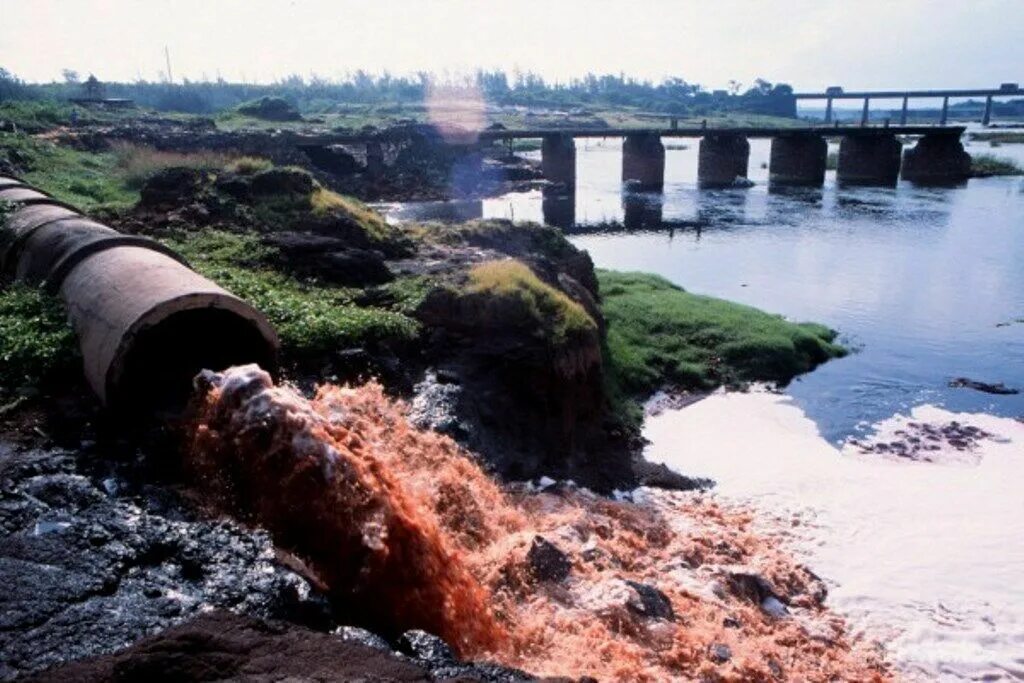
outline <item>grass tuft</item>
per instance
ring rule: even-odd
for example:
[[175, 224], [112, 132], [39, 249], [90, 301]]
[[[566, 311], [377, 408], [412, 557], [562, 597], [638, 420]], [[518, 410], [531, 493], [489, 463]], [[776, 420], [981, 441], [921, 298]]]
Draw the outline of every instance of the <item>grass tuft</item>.
[[207, 150], [187, 153], [158, 150], [151, 147], [119, 142], [111, 145], [116, 162], [116, 168], [124, 180], [127, 187], [134, 189], [141, 188], [148, 179], [159, 171], [169, 168], [184, 167], [212, 171], [220, 170], [233, 162], [232, 157], [226, 154]]
[[597, 332], [597, 325], [581, 306], [559, 290], [540, 280], [526, 264], [516, 260], [508, 259], [481, 263], [475, 266], [469, 271], [469, 281], [466, 291], [470, 295], [485, 295], [489, 304], [503, 309], [510, 320], [520, 320], [534, 326], [538, 332], [555, 345], [561, 345], [578, 336]]

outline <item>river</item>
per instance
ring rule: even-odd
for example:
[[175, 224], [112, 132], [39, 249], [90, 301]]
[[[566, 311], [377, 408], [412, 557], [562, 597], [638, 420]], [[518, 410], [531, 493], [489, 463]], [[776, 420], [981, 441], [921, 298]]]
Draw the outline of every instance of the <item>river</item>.
[[[1024, 178], [973, 179], [960, 188], [928, 189], [901, 182], [896, 189], [838, 188], [831, 170], [822, 189], [775, 193], [767, 189], [769, 142], [752, 140], [749, 174], [753, 187], [711, 191], [696, 189], [697, 141], [672, 141], [666, 153], [666, 184], [663, 194], [628, 194], [621, 189], [621, 142], [609, 139], [578, 144], [576, 197], [546, 204], [541, 192], [514, 193], [475, 204], [408, 205], [391, 209], [391, 220], [434, 215], [497, 217], [550, 222], [564, 227], [575, 245], [589, 251], [599, 268], [655, 272], [692, 291], [745, 303], [798, 320], [830, 324], [854, 353], [793, 381], [782, 393], [718, 394], [680, 411], [668, 411], [647, 420], [648, 456], [688, 474], [716, 478], [719, 495], [758, 507], [769, 517], [795, 524], [793, 542], [832, 586], [831, 602], [866, 636], [886, 641], [893, 663], [912, 676], [958, 680], [1024, 679], [1024, 426], [1014, 419], [1024, 415], [1024, 394], [996, 395], [948, 385], [960, 376], [1024, 390]], [[910, 414], [919, 422], [975, 424], [994, 435], [965, 460], [953, 452], [932, 462], [908, 462], [857, 453], [842, 445], [850, 438], [863, 439]], [[973, 143], [966, 150], [1024, 161], [1024, 145]]]

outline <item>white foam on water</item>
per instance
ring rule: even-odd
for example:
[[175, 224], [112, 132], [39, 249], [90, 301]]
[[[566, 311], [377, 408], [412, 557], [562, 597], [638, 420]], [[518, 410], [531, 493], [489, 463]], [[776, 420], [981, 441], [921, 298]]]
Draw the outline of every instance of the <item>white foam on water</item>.
[[968, 424], [992, 435], [974, 443], [970, 458], [947, 442], [930, 454], [932, 463], [862, 452], [849, 444], [840, 450], [821, 437], [814, 423], [786, 396], [764, 392], [719, 393], [690, 406], [648, 417], [644, 432], [650, 443], [645, 455], [684, 474], [715, 478], [720, 497], [749, 504], [785, 526], [795, 548], [830, 586], [829, 604], [847, 617], [855, 631], [883, 643], [892, 662], [911, 677], [947, 680], [1024, 680], [1024, 423], [981, 414], [956, 414], [931, 406], [920, 406], [875, 426], [878, 437], [887, 439], [910, 421], [931, 425]]

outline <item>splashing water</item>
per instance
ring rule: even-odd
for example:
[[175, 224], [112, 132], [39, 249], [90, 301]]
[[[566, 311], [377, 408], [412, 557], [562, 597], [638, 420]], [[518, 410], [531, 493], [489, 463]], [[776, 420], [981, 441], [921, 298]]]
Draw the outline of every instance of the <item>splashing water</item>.
[[[657, 681], [695, 678], [746, 680], [884, 680], [889, 671], [870, 644], [849, 638], [844, 622], [823, 608], [824, 587], [810, 571], [793, 561], [770, 532], [757, 530], [757, 521], [747, 510], [722, 505], [713, 496], [639, 489], [630, 500], [610, 501], [575, 487], [500, 486], [449, 438], [411, 427], [402, 404], [389, 400], [375, 382], [356, 388], [322, 386], [310, 401], [288, 387], [277, 387], [256, 365], [205, 376], [185, 457], [197, 484], [216, 507], [268, 528], [278, 545], [303, 559], [353, 620], [392, 635], [412, 627], [440, 634], [465, 657], [485, 658], [547, 676], [593, 676], [603, 680]], [[527, 556], [538, 535], [558, 547], [572, 564], [565, 580], [542, 580]]]

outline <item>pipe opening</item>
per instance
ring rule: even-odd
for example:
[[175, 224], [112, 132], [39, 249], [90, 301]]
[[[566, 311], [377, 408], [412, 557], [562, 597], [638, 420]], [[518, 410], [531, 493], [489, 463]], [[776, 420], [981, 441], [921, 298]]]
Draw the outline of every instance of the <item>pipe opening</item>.
[[141, 329], [128, 341], [120, 359], [110, 371], [107, 396], [109, 405], [120, 411], [139, 414], [177, 414], [183, 410], [192, 394], [194, 377], [204, 369], [219, 371], [234, 365], [256, 363], [266, 369], [273, 369], [275, 362], [275, 346], [255, 322], [229, 310], [208, 307], [179, 311]]

